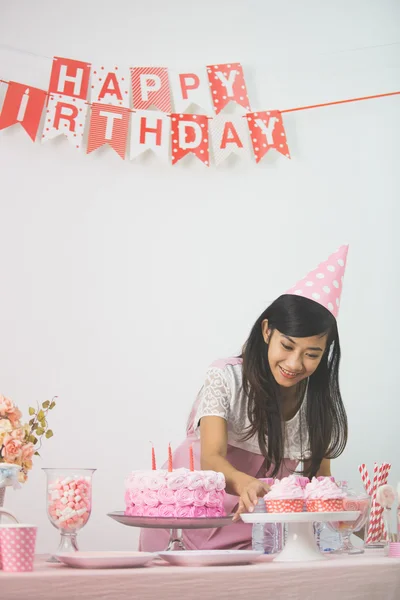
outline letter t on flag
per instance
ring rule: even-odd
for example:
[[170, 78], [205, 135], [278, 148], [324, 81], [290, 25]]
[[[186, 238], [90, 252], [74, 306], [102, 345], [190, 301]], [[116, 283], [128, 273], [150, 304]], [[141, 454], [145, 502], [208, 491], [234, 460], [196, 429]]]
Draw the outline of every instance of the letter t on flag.
[[125, 158], [128, 130], [130, 110], [124, 107], [94, 103], [92, 106], [92, 110], [88, 140], [87, 153], [92, 152], [107, 143], [119, 154], [122, 159]]

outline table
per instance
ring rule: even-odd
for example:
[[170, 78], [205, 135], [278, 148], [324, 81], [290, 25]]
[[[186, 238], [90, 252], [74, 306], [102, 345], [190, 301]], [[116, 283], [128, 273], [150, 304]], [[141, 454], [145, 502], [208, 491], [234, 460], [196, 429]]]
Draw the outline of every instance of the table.
[[160, 565], [137, 569], [99, 570], [81, 570], [45, 563], [45, 556], [37, 557], [35, 571], [31, 573], [15, 574], [0, 572], [0, 596], [2, 600], [157, 600], [224, 600], [268, 598], [272, 600], [359, 600], [400, 600], [400, 559], [384, 557], [382, 551], [369, 551], [363, 555], [348, 557], [331, 557], [325, 561], [297, 563], [277, 563], [263, 560], [257, 564], [241, 566], [188, 568]]

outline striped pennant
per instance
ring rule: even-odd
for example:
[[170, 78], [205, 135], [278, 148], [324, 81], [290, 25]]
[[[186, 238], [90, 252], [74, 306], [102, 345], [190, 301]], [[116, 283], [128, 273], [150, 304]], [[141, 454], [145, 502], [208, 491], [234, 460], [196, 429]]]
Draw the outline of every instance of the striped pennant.
[[105, 144], [109, 144], [120, 156], [123, 160], [125, 158], [129, 121], [130, 109], [118, 106], [106, 105], [99, 103], [92, 104], [92, 110], [88, 140], [87, 153], [92, 152]]
[[131, 76], [133, 103], [134, 109], [147, 109], [151, 107], [155, 107], [161, 111], [167, 113], [171, 112], [171, 96], [167, 69], [160, 67], [133, 67], [131, 70]]

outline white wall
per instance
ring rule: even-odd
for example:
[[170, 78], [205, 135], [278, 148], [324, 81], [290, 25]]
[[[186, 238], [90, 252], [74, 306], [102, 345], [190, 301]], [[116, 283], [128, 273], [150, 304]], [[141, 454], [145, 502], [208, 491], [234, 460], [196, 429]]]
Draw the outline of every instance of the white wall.
[[[207, 169], [197, 162], [164, 168], [154, 158], [140, 163], [123, 162], [111, 149], [84, 156], [59, 139], [40, 146], [16, 126], [0, 133], [0, 229], [1, 233], [0, 358], [0, 390], [27, 410], [29, 404], [59, 395], [58, 407], [50, 419], [56, 436], [46, 444], [22, 492], [8, 491], [6, 503], [23, 519], [40, 524], [39, 551], [51, 551], [59, 537], [46, 518], [43, 466], [95, 466], [93, 519], [80, 535], [81, 548], [135, 548], [137, 532], [112, 522], [105, 513], [123, 508], [123, 477], [131, 470], [149, 465], [151, 440], [155, 441], [159, 462], [165, 458], [167, 443], [178, 444], [184, 436], [185, 422], [209, 361], [238, 351], [255, 319], [268, 303], [343, 242], [351, 242], [340, 321], [343, 356], [341, 383], [350, 423], [348, 449], [333, 467], [336, 475], [358, 485], [358, 462], [394, 461], [392, 483], [400, 479], [398, 459], [399, 282], [398, 273], [400, 243], [396, 234], [399, 217], [399, 155], [400, 97], [393, 97], [289, 114], [284, 119], [293, 160], [270, 156], [260, 166], [237, 164]], [[175, 68], [238, 60], [243, 64], [253, 108], [283, 108], [399, 90], [399, 43], [399, 3], [394, 0], [342, 0], [327, 4], [315, 0], [276, 2], [271, 0], [200, 2], [148, 0], [144, 2], [116, 0], [112, 3], [69, 1], [70, 9], [49, 0], [0, 2], [0, 42], [50, 57], [55, 55], [90, 61], [113, 61], [122, 65], [162, 65]], [[46, 88], [52, 61], [1, 49], [0, 77]]]

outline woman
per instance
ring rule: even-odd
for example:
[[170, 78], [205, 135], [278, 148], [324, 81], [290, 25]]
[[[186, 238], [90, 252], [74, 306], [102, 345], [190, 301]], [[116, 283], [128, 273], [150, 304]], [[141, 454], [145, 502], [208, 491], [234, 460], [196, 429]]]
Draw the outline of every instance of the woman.
[[[338, 379], [340, 347], [336, 320], [348, 247], [344, 246], [288, 292], [273, 302], [257, 319], [239, 357], [217, 361], [208, 369], [205, 382], [192, 409], [187, 428], [187, 437], [174, 454], [174, 468], [188, 465], [188, 447], [193, 444], [196, 468], [221, 471], [225, 475], [227, 492], [225, 507], [227, 514], [235, 512], [234, 520], [239, 520], [240, 512], [252, 512], [259, 498], [269, 489], [260, 479], [270, 476], [281, 478], [297, 470], [307, 476], [330, 475], [330, 460], [343, 453], [347, 440], [347, 419], [340, 392]], [[219, 529], [185, 530], [184, 539], [187, 549], [246, 549], [251, 547], [251, 526], [240, 523]], [[141, 531], [140, 550], [156, 551], [167, 547], [168, 532], [147, 529]]]

